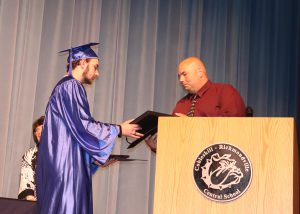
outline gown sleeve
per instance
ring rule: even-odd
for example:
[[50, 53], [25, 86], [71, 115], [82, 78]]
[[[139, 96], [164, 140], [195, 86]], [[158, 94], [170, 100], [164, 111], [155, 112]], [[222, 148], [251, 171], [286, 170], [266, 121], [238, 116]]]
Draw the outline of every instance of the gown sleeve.
[[81, 84], [77, 80], [72, 80], [63, 85], [59, 90], [62, 90], [58, 94], [57, 100], [58, 108], [61, 114], [63, 119], [70, 132], [75, 143], [77, 142], [93, 159], [97, 160], [100, 164], [104, 164], [108, 158], [112, 151], [115, 143], [115, 140], [119, 132], [118, 126], [106, 123], [99, 122], [94, 120], [91, 116], [85, 90]]

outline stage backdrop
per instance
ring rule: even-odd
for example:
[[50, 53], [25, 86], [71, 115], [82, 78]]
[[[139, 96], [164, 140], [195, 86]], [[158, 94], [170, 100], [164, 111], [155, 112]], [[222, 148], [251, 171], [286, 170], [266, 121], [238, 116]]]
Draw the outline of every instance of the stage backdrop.
[[[240, 92], [246, 103], [254, 108], [254, 115], [267, 117], [282, 116], [296, 117], [299, 93], [298, 89], [299, 81], [299, 1], [293, 0], [134, 0], [0, 0], [0, 121], [0, 196], [16, 198], [18, 191], [21, 155], [32, 145], [31, 126], [33, 120], [43, 114], [50, 94], [57, 81], [64, 75], [67, 55], [58, 54], [58, 51], [87, 42], [100, 42], [97, 52], [101, 60], [99, 80], [87, 90], [93, 116], [100, 121], [116, 123], [135, 117], [149, 109], [170, 114], [177, 100], [185, 94], [177, 80], [177, 63], [187, 56], [198, 56], [206, 63], [208, 74], [212, 81], [232, 83]], [[117, 164], [97, 172], [93, 179], [94, 201], [94, 213], [120, 214], [133, 213], [140, 214], [152, 213], [155, 161], [155, 156], [143, 143], [132, 150], [127, 150], [125, 140], [117, 142], [114, 153], [127, 154], [134, 158], [148, 159], [148, 162], [134, 162]]]

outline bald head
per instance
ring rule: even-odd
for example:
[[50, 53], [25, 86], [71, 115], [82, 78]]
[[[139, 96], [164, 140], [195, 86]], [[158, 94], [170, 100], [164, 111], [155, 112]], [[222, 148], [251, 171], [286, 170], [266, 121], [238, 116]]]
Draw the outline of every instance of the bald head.
[[179, 68], [184, 66], [191, 65], [200, 69], [204, 69], [205, 71], [205, 67], [204, 64], [199, 58], [195, 57], [189, 57], [185, 59], [180, 62], [178, 68], [179, 66]]
[[199, 58], [195, 57], [189, 57], [180, 62], [178, 66], [178, 78], [181, 84], [184, 88], [184, 89], [190, 93], [197, 93], [201, 88], [208, 80], [206, 69], [204, 64]]

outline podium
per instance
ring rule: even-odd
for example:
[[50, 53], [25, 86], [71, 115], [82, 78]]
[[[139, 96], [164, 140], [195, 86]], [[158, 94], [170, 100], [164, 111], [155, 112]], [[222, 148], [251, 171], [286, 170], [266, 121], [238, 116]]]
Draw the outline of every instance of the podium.
[[237, 213], [250, 214], [266, 214], [299, 213], [299, 161], [295, 127], [293, 118], [258, 118], [232, 117], [228, 118], [220, 117], [159, 117], [154, 200], [153, 214], [233, 214]]

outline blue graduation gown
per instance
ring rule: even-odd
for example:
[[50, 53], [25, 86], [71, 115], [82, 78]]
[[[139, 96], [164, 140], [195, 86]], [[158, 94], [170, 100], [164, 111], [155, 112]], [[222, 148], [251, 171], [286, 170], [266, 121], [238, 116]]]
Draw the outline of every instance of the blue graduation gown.
[[93, 213], [92, 196], [92, 175], [98, 167], [92, 163], [96, 160], [102, 164], [105, 163], [112, 151], [119, 131], [116, 125], [102, 123], [94, 120], [91, 116], [87, 99], [86, 92], [83, 86], [80, 82], [69, 76], [67, 76], [60, 81], [53, 90], [46, 109], [45, 118], [38, 154], [36, 173], [38, 207], [39, 213], [58, 213], [77, 214]]

